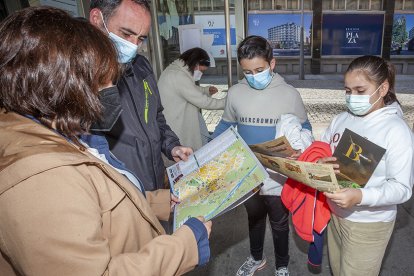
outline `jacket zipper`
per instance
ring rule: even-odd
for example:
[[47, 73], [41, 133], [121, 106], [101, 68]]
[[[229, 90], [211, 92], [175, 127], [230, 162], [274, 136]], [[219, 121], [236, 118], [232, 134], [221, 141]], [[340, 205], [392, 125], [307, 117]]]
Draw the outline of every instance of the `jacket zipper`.
[[155, 189], [157, 186], [156, 180], [157, 180], [153, 158], [153, 150], [152, 146], [151, 141], [147, 133], [144, 128], [144, 126], [139, 115], [139, 113], [137, 109], [137, 106], [135, 101], [131, 90], [127, 81], [125, 77], [122, 78], [127, 88], [131, 99], [133, 103], [134, 109], [136, 113], [138, 120], [145, 135], [149, 144], [149, 145], [151, 152], [151, 158], [153, 177], [154, 183], [152, 183]]

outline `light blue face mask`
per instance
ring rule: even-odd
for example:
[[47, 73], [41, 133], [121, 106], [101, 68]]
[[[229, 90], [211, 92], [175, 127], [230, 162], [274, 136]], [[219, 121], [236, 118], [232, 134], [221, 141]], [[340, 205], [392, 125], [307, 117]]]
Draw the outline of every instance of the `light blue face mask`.
[[370, 102], [370, 98], [378, 91], [381, 86], [381, 85], [370, 95], [345, 95], [346, 100], [346, 104], [349, 110], [354, 114], [360, 116], [366, 115], [372, 107], [374, 105], [382, 98], [380, 96], [372, 105]]
[[118, 62], [123, 63], [127, 63], [131, 61], [137, 54], [138, 49], [139, 49], [138, 45], [136, 45], [124, 39], [109, 31], [104, 21], [102, 13], [101, 14], [102, 20], [105, 28], [108, 33], [110, 38], [114, 44], [117, 50], [118, 54]]
[[273, 76], [272, 75], [270, 72], [270, 67], [265, 70], [259, 73], [252, 75], [254, 74], [244, 74], [246, 78], [247, 81], [251, 87], [258, 90], [262, 90], [266, 88], [270, 83], [272, 79]]

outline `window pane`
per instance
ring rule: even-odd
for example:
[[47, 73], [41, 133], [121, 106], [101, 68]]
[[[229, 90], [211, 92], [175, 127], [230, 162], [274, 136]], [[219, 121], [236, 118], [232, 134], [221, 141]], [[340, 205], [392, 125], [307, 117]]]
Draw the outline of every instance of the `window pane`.
[[235, 0], [230, 0], [229, 2], [230, 10], [234, 10], [235, 8]]
[[337, 10], [344, 10], [345, 8], [345, 0], [335, 0], [334, 3], [334, 9]]
[[224, 1], [220, 0], [213, 0], [213, 9], [216, 11], [224, 11]]
[[312, 10], [312, 1], [310, 0], [304, 0], [304, 10]]
[[349, 10], [357, 10], [357, 0], [347, 0], [346, 9]]
[[272, 0], [262, 0], [262, 10], [271, 10], [272, 8]]
[[211, 0], [200, 0], [200, 11], [211, 11]]
[[287, 0], [287, 9], [291, 9], [295, 10], [299, 9], [298, 0]]
[[249, 10], [259, 10], [260, 8], [260, 0], [249, 0]]
[[286, 4], [285, 6], [286, 1], [284, 0], [275, 0], [275, 7], [273, 7], [277, 10], [282, 10], [286, 9]]
[[405, 0], [404, 9], [405, 10], [414, 10], [414, 0]]
[[331, 10], [332, 8], [332, 0], [323, 0], [322, 5], [322, 9], [325, 10]]
[[381, 0], [371, 0], [371, 10], [382, 10]]
[[403, 8], [403, 0], [395, 0], [395, 10], [402, 10]]
[[359, 2], [358, 9], [361, 10], [369, 10], [369, 0], [359, 0]]

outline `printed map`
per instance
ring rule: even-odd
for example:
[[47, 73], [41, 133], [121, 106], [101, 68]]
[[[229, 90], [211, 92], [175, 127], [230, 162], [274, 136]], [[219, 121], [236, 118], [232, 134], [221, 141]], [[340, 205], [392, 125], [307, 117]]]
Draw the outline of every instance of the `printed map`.
[[[169, 176], [172, 181], [173, 193], [180, 198], [181, 203], [176, 206], [174, 216], [174, 229], [176, 229], [184, 223], [189, 217], [204, 216], [207, 221], [219, 214], [223, 213], [237, 201], [263, 182], [268, 175], [249, 148], [233, 128], [231, 128], [195, 153], [193, 164], [189, 161], [182, 163], [178, 163], [168, 169]], [[184, 169], [180, 169], [180, 164]]]

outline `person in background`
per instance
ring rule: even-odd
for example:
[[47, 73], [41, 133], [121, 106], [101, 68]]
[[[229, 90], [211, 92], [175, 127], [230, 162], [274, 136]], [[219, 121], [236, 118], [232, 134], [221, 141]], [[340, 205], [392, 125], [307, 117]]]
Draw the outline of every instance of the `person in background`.
[[225, 103], [225, 99], [217, 99], [210, 97], [218, 91], [215, 86], [201, 87], [196, 85], [194, 81], [199, 81], [203, 73], [210, 65], [209, 57], [206, 51], [200, 48], [193, 48], [186, 51], [163, 71], [158, 82], [159, 89], [166, 119], [172, 129], [177, 135], [182, 143], [191, 147], [195, 151], [208, 142], [209, 138], [206, 125], [201, 113], [201, 109], [224, 109]]
[[[413, 176], [413, 133], [404, 121], [394, 89], [395, 79], [395, 71], [393, 65], [378, 56], [362, 56], [352, 61], [345, 74], [345, 99], [348, 110], [336, 116], [322, 137], [322, 141], [330, 144], [333, 152], [346, 128], [364, 137], [385, 149], [385, 153], [369, 180], [363, 188], [346, 188], [334, 193], [325, 193], [332, 212], [331, 220], [328, 227], [328, 248], [330, 265], [334, 275], [356, 275], [375, 276], [379, 274], [383, 257], [394, 227], [398, 205], [406, 201], [412, 196]], [[326, 157], [318, 161], [322, 163], [335, 163], [336, 157]], [[335, 164], [334, 169], [341, 171], [339, 165]]]
[[162, 157], [162, 153], [171, 160], [186, 160], [192, 152], [191, 148], [181, 146], [179, 139], [167, 124], [165, 120], [155, 77], [151, 65], [145, 57], [137, 54], [138, 49], [149, 33], [151, 22], [150, 8], [148, 0], [90, 0], [90, 8], [89, 21], [107, 35], [113, 42], [118, 52], [118, 60], [125, 68], [120, 80], [117, 83], [121, 104], [123, 111], [113, 126], [98, 125], [92, 128], [95, 134], [104, 135], [108, 141], [112, 152], [143, 182], [146, 191], [151, 191], [164, 188], [164, 181], [165, 169]]
[[96, 149], [90, 148], [79, 139], [81, 135], [86, 135], [93, 122], [100, 120], [111, 124], [100, 100], [101, 94], [110, 92], [119, 73], [116, 51], [110, 40], [101, 32], [86, 21], [75, 19], [62, 10], [48, 7], [33, 7], [16, 12], [4, 20], [0, 25], [0, 127], [0, 275], [180, 275], [209, 260], [209, 237], [211, 222], [202, 223], [201, 219], [191, 218], [172, 235], [166, 235], [158, 220], [167, 217], [170, 213], [169, 190], [147, 192], [124, 176], [106, 159], [107, 155], [98, 153]]
[[[292, 114], [299, 118], [302, 128], [311, 129], [302, 100], [298, 91], [286, 83], [282, 77], [273, 71], [276, 63], [271, 46], [262, 36], [248, 36], [238, 45], [237, 56], [245, 76], [240, 82], [229, 89], [225, 109], [222, 119], [216, 128], [213, 135], [215, 137], [231, 126], [235, 126], [240, 134], [247, 144], [256, 144], [275, 139], [277, 122], [282, 114]], [[245, 202], [248, 218], [250, 246], [250, 255], [237, 272], [238, 276], [252, 275], [258, 270], [262, 269], [266, 263], [266, 259], [263, 253], [263, 246], [264, 242], [267, 216], [268, 216], [272, 230], [276, 267], [275, 275], [280, 276], [289, 275], [288, 265], [289, 261], [289, 235], [288, 212], [282, 203], [280, 197], [282, 185], [276, 181], [279, 176], [270, 174], [270, 178], [266, 179], [260, 193], [257, 193]]]

